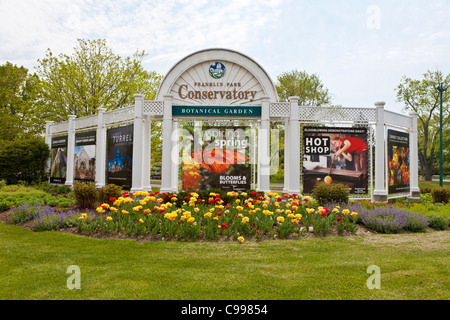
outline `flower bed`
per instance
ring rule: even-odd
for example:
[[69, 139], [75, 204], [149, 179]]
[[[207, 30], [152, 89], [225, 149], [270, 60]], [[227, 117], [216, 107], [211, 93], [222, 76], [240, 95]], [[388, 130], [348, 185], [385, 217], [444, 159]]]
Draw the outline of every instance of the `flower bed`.
[[426, 231], [428, 227], [438, 230], [447, 230], [449, 222], [447, 217], [433, 220], [434, 216], [411, 211], [410, 207], [396, 207], [392, 205], [370, 203], [366, 201], [352, 202], [344, 204], [329, 204], [324, 207], [319, 206], [307, 196], [270, 193], [263, 194], [254, 191], [246, 193], [225, 193], [217, 189], [216, 192], [181, 192], [177, 194], [138, 192], [131, 194], [124, 192], [117, 198], [111, 198], [93, 211], [78, 211], [35, 204], [23, 204], [0, 214], [0, 220], [22, 225], [36, 231], [55, 230], [62, 230], [99, 237], [129, 237], [152, 240], [180, 240], [184, 241], [230, 239], [242, 242], [252, 238], [256, 239], [293, 238], [301, 236], [325, 236], [331, 233], [340, 235], [357, 234], [366, 234], [371, 232], [386, 233], [396, 233], [401, 231], [420, 232]]
[[394, 206], [388, 206], [381, 204], [372, 204], [352, 203], [347, 205], [350, 210], [358, 211], [360, 214], [359, 219], [361, 219], [361, 223], [372, 230], [381, 233], [397, 233], [401, 231], [421, 232], [425, 231], [429, 224], [427, 217], [420, 213], [414, 213], [406, 209], [400, 209]]
[[36, 231], [54, 230], [58, 229], [71, 227], [75, 225], [80, 214], [78, 212], [71, 210], [68, 211], [64, 210], [62, 211], [47, 205], [40, 205], [35, 203], [33, 206], [25, 203], [13, 208], [10, 214], [9, 221], [14, 224], [25, 224]]
[[346, 230], [356, 234], [357, 227], [356, 222], [358, 213], [343, 209], [338, 206], [331, 209], [327, 207], [309, 207], [309, 196], [289, 195], [280, 196], [276, 193], [259, 193], [254, 191], [249, 193], [227, 193], [224, 200], [220, 197], [219, 193], [211, 192], [207, 199], [201, 199], [198, 193], [193, 192], [187, 193], [182, 199], [179, 194], [158, 193], [145, 192], [136, 192], [131, 195], [125, 191], [120, 198], [111, 198], [109, 203], [104, 203], [96, 209], [97, 215], [84, 213], [80, 216], [77, 228], [78, 232], [109, 234], [122, 234], [128, 236], [146, 237], [150, 235], [157, 236], [161, 239], [195, 240], [200, 239], [215, 240], [222, 236], [244, 242], [246, 238], [252, 238], [259, 239], [265, 236], [272, 238], [287, 238], [292, 235], [300, 235], [310, 230], [316, 235], [325, 236], [333, 226], [337, 226], [338, 233], [342, 233]]

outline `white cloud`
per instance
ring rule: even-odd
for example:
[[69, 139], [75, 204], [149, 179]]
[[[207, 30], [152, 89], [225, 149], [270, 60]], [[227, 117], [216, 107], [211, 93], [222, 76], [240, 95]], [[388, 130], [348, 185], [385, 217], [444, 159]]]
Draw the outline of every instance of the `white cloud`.
[[[145, 68], [164, 73], [180, 59], [191, 53], [205, 48], [218, 47], [230, 48], [251, 56], [267, 70], [273, 80], [282, 72], [297, 69], [319, 74], [324, 83], [336, 96], [336, 103], [354, 105], [358, 101], [364, 105], [371, 104], [376, 100], [392, 100], [393, 88], [402, 75], [420, 75], [428, 69], [438, 68], [444, 72], [450, 72], [450, 31], [450, 1], [395, 0], [352, 1], [258, 0], [120, 0], [0, 0], [0, 64], [8, 61], [31, 69], [49, 48], [55, 53], [71, 53], [79, 38], [92, 39], [105, 38], [113, 51], [123, 56], [132, 55], [137, 49], [146, 51], [149, 55], [144, 62]], [[372, 6], [379, 8], [379, 28], [368, 28], [367, 22], [372, 12], [367, 10]]]

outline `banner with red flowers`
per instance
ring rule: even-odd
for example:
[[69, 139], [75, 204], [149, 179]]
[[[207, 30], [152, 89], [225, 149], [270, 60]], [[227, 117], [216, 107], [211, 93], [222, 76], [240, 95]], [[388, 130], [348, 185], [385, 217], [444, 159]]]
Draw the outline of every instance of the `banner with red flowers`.
[[226, 191], [235, 191], [237, 192], [249, 190], [251, 182], [251, 167], [249, 159], [250, 131], [251, 127], [238, 127], [232, 126], [210, 127], [205, 126], [197, 128], [185, 126], [184, 129], [194, 137], [189, 145], [184, 145], [183, 150], [182, 175], [182, 187], [184, 191], [191, 190], [208, 190], [216, 188]]

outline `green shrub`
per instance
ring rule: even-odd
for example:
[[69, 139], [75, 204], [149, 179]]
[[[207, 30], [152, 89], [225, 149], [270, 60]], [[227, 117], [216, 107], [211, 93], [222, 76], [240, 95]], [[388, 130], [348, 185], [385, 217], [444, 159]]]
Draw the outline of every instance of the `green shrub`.
[[57, 187], [56, 189], [56, 193], [61, 194], [66, 194], [70, 192], [71, 191], [71, 187], [70, 186], [62, 185], [58, 185], [60, 186], [55, 186]]
[[450, 189], [446, 187], [436, 187], [431, 190], [431, 194], [433, 198], [433, 202], [436, 203], [448, 203], [450, 198]]
[[10, 209], [12, 205], [10, 202], [6, 201], [2, 201], [1, 203], [0, 201], [0, 212], [3, 212]]
[[62, 208], [67, 208], [71, 206], [71, 204], [70, 200], [66, 199], [63, 199], [58, 202], [58, 206]]
[[53, 207], [57, 206], [59, 202], [57, 201], [59, 200], [54, 199], [56, 200], [51, 200], [47, 202], [47, 205], [51, 207]]
[[81, 209], [91, 209], [95, 207], [98, 200], [98, 192], [95, 183], [73, 182], [73, 190], [76, 201], [77, 206]]
[[432, 193], [431, 192], [432, 188], [428, 187], [419, 187], [421, 195], [422, 194]]
[[0, 178], [6, 180], [8, 184], [14, 184], [20, 181], [24, 183], [38, 183], [47, 180], [46, 165], [48, 159], [50, 155], [50, 151], [48, 146], [43, 139], [37, 138], [31, 138], [27, 139], [17, 139], [13, 141], [3, 141], [0, 147]]
[[435, 215], [431, 214], [433, 215], [428, 215], [427, 217], [429, 224], [430, 227], [436, 230], [446, 230], [449, 225], [449, 218], [441, 215]]
[[422, 193], [420, 197], [420, 202], [424, 204], [431, 203], [433, 203], [433, 199], [431, 193]]
[[118, 198], [121, 196], [122, 191], [122, 187], [114, 184], [109, 184], [99, 189], [98, 190], [98, 197], [100, 202], [105, 203], [109, 202], [109, 199], [113, 197]]
[[313, 196], [317, 201], [320, 206], [324, 206], [330, 203], [347, 203], [349, 199], [349, 191], [348, 187], [343, 184], [335, 183], [337, 184], [332, 184], [318, 183], [314, 188], [312, 192]]

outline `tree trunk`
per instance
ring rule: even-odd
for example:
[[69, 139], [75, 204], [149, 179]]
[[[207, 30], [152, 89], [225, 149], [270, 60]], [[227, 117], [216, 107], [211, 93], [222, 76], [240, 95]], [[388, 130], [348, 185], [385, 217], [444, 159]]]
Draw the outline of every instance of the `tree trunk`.
[[434, 158], [432, 155], [428, 157], [422, 152], [419, 152], [419, 154], [421, 169], [425, 181], [430, 181], [432, 180], [433, 166]]

